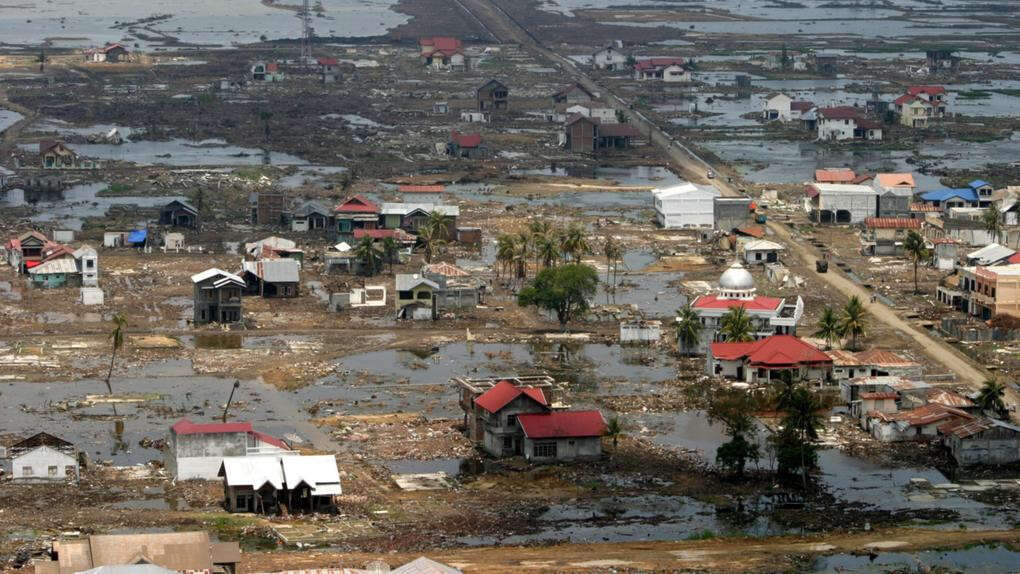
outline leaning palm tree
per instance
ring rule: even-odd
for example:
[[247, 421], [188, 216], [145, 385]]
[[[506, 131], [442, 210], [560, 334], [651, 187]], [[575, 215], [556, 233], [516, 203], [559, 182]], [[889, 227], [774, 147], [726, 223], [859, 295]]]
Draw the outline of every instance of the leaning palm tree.
[[106, 375], [105, 383], [108, 389], [108, 393], [112, 395], [111, 379], [115, 360], [118, 351], [122, 348], [124, 341], [124, 332], [126, 325], [126, 319], [123, 314], [118, 313], [113, 316], [112, 320], [114, 327], [107, 338], [111, 341], [111, 358], [107, 376]]
[[836, 312], [830, 307], [826, 307], [823, 312], [819, 320], [818, 329], [813, 336], [824, 338], [826, 344], [826, 349], [831, 349], [833, 342], [840, 338], [840, 319]]
[[752, 320], [750, 316], [743, 305], [739, 305], [731, 308], [721, 319], [720, 333], [726, 342], [745, 342], [754, 340]]
[[355, 248], [355, 254], [361, 265], [361, 269], [363, 273], [370, 276], [376, 273], [380, 265], [380, 255], [374, 244], [372, 237], [364, 237], [358, 243]]
[[1003, 215], [997, 203], [992, 203], [985, 211], [982, 217], [985, 230], [990, 234], [994, 242], [1001, 243], [1004, 226], [1003, 219]]
[[562, 240], [563, 244], [562, 249], [565, 255], [579, 263], [583, 256], [592, 253], [592, 248], [585, 229], [579, 222], [572, 222], [564, 232]]
[[432, 235], [434, 238], [446, 241], [450, 239], [449, 220], [443, 213], [435, 210], [429, 212], [426, 220], [423, 225], [432, 230]]
[[1008, 410], [1005, 405], [1004, 398], [1006, 388], [1004, 384], [994, 379], [990, 379], [985, 381], [975, 401], [982, 411], [989, 413], [993, 413], [997, 418], [1004, 419], [1008, 417]]
[[908, 232], [903, 244], [906, 254], [911, 258], [913, 265], [914, 291], [915, 294], [919, 292], [918, 281], [918, 266], [921, 261], [926, 260], [929, 256], [929, 252], [924, 239], [920, 234], [912, 230]]
[[693, 354], [696, 349], [699, 342], [702, 329], [702, 324], [700, 318], [688, 302], [681, 308], [677, 310], [676, 325], [676, 334], [678, 347], [682, 354], [687, 355]]
[[842, 310], [839, 325], [839, 332], [842, 337], [851, 337], [851, 350], [857, 350], [858, 346], [858, 340], [866, 335], [866, 325], [865, 310], [861, 301], [857, 296], [853, 296], [847, 303]]
[[393, 237], [387, 237], [383, 240], [382, 247], [383, 255], [389, 266], [392, 273], [393, 263], [399, 259], [399, 247], [396, 241]]

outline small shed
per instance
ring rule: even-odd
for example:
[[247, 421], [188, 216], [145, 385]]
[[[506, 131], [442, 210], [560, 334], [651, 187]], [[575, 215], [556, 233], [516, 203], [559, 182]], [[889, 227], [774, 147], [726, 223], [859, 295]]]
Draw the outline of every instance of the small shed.
[[185, 248], [185, 239], [182, 233], [173, 232], [164, 234], [163, 239], [163, 246], [167, 249], [179, 250]]
[[624, 321], [620, 323], [620, 343], [654, 343], [660, 341], [662, 334], [662, 328], [661, 321], [655, 320], [639, 320], [635, 321]]
[[83, 305], [91, 306], [104, 304], [104, 292], [99, 287], [82, 287], [80, 290], [79, 302]]
[[200, 216], [198, 208], [182, 200], [173, 200], [160, 210], [159, 224], [185, 228], [198, 229], [200, 222]]
[[75, 481], [79, 479], [77, 452], [73, 444], [50, 434], [42, 432], [9, 446], [10, 468], [12, 479], [17, 482], [36, 483]]
[[778, 262], [780, 253], [785, 249], [782, 245], [768, 240], [759, 239], [748, 241], [743, 244], [744, 259], [747, 264], [765, 264]]

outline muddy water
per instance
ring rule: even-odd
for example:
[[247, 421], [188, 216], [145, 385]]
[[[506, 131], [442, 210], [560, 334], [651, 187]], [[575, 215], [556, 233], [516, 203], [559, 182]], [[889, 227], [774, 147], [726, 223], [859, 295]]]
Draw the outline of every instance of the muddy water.
[[609, 167], [599, 167], [567, 165], [536, 169], [510, 169], [510, 175], [566, 177], [614, 181], [620, 186], [666, 187], [680, 183], [682, 179], [667, 168], [659, 166]]
[[866, 554], [857, 555], [843, 554], [821, 557], [816, 560], [808, 571], [816, 573], [875, 574], [890, 572], [966, 572], [970, 574], [996, 574], [1020, 571], [1020, 552], [1003, 546], [981, 546], [949, 551], [934, 550], [909, 553], [885, 552], [873, 557]]
[[104, 160], [113, 160], [133, 163], [138, 165], [201, 166], [302, 165], [307, 161], [292, 155], [264, 150], [230, 145], [223, 140], [214, 138], [200, 141], [177, 139], [166, 141], [143, 141], [127, 142], [121, 145], [101, 144], [68, 144], [71, 149], [86, 157]]
[[[90, 183], [73, 186], [43, 201], [31, 203], [37, 212], [29, 218], [37, 222], [51, 222], [75, 230], [80, 230], [85, 218], [105, 216], [112, 206], [132, 205], [144, 208], [150, 208], [164, 205], [174, 200], [185, 200], [180, 196], [134, 196], [100, 197], [96, 194], [109, 186], [105, 183]], [[11, 190], [0, 205], [20, 206], [28, 204], [23, 190]]]

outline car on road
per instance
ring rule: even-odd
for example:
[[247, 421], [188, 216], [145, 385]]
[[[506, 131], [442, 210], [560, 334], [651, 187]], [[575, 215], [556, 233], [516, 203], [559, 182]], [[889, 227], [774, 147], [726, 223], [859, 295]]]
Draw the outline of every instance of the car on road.
[[716, 176], [715, 172], [712, 170], [708, 170], [706, 174], [707, 178], [710, 179], [714, 179]]

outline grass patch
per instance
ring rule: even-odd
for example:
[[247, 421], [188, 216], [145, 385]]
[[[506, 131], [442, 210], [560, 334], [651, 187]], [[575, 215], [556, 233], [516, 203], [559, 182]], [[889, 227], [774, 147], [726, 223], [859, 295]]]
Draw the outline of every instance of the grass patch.
[[686, 537], [686, 540], [690, 540], [694, 541], [701, 540], [711, 540], [716, 538], [718, 536], [712, 531], [707, 529], [702, 531], [691, 534]]
[[971, 100], [986, 99], [991, 98], [992, 92], [983, 90], [969, 90], [963, 91], [957, 93], [958, 98], [965, 100]]

